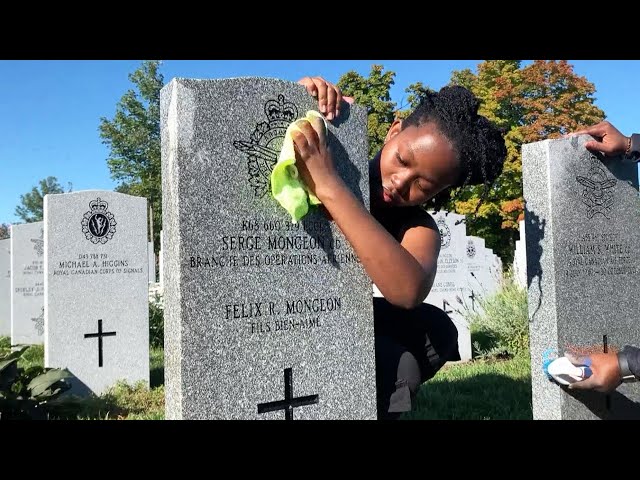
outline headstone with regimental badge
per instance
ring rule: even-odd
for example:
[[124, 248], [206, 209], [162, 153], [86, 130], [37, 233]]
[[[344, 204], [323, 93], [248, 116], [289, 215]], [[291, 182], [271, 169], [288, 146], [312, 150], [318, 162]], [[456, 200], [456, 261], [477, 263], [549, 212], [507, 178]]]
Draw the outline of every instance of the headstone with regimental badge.
[[43, 344], [44, 339], [44, 222], [32, 222], [34, 223], [12, 225], [11, 230], [11, 345]]
[[11, 272], [10, 239], [0, 240], [0, 336], [11, 336]]
[[607, 157], [590, 153], [583, 145], [592, 137], [584, 135], [523, 145], [523, 177], [524, 185], [529, 323], [530, 327], [532, 398], [534, 419], [621, 419], [640, 418], [640, 382], [623, 384], [610, 394], [563, 389], [549, 380], [543, 369], [545, 363], [569, 350], [585, 353], [610, 352], [629, 344], [638, 346], [640, 339], [640, 294], [640, 206], [637, 163], [624, 162], [620, 157]]
[[101, 394], [120, 380], [133, 385], [140, 381], [149, 385], [148, 271], [147, 240], [147, 199], [109, 191], [91, 190], [45, 196], [44, 205], [45, 223], [46, 334], [45, 351], [45, 367], [67, 368], [74, 375], [73, 390], [80, 394], [90, 392]]
[[[296, 225], [270, 194], [269, 174], [277, 159], [288, 124], [319, 107], [303, 86], [287, 81], [262, 77], [208, 80], [174, 79], [161, 90], [163, 208], [162, 277], [164, 292], [166, 417], [172, 419], [372, 419], [376, 417], [375, 363], [371, 282], [342, 232], [316, 207]], [[343, 105], [340, 120], [329, 125], [328, 141], [340, 174], [359, 201], [369, 206], [366, 111], [362, 106]]]
[[464, 318], [463, 299], [463, 283], [466, 277], [465, 247], [466, 227], [464, 222], [465, 216], [454, 213], [443, 211], [431, 214], [438, 225], [441, 241], [440, 253], [438, 259], [437, 271], [435, 280], [431, 290], [425, 301], [441, 309], [448, 314], [458, 331], [458, 343], [460, 359], [466, 361], [472, 358], [471, 334], [468, 321]]

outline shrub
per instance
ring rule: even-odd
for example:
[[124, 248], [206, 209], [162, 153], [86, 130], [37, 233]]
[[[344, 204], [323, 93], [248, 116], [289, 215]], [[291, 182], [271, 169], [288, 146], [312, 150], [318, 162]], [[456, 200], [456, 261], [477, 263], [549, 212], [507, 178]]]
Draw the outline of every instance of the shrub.
[[476, 311], [466, 310], [465, 316], [469, 322], [472, 330], [477, 336], [485, 336], [486, 341], [484, 349], [478, 341], [474, 342], [475, 349], [480, 357], [504, 355], [515, 356], [528, 352], [529, 346], [529, 334], [527, 292], [515, 282], [512, 268], [505, 275], [500, 289], [494, 295], [484, 298], [480, 298], [478, 302], [480, 308]]
[[24, 367], [17, 365], [22, 356], [31, 348], [27, 346], [23, 346], [12, 352], [5, 349], [0, 354], [0, 419], [47, 419], [47, 405], [71, 387], [65, 380], [72, 376], [68, 370], [62, 369], [45, 368], [39, 365]]

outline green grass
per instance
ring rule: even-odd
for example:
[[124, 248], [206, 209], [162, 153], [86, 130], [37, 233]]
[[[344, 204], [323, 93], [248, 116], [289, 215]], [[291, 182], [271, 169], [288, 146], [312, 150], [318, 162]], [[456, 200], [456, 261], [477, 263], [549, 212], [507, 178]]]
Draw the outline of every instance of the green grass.
[[106, 420], [112, 419], [131, 420], [164, 420], [164, 368], [163, 364], [164, 358], [163, 349], [150, 347], [150, 388], [146, 387], [143, 382], [133, 385], [120, 382], [100, 396], [96, 396], [82, 399], [67, 399], [55, 406], [52, 414], [57, 418], [89, 420], [93, 419]]
[[[128, 385], [124, 383], [119, 383], [100, 396], [93, 396], [86, 398], [80, 398], [67, 395], [50, 403], [50, 419], [98, 419], [102, 420], [117, 419], [159, 420], [164, 419], [164, 356], [162, 348], [151, 348], [150, 350], [150, 390], [141, 382], [135, 385]], [[44, 347], [40, 345], [33, 345], [28, 348], [18, 362], [18, 366], [25, 369], [35, 366], [43, 367], [44, 359]], [[0, 356], [10, 352], [10, 339], [6, 337], [0, 337]]]
[[432, 379], [422, 385], [418, 393], [415, 410], [402, 416], [403, 419], [495, 420], [503, 419], [514, 420], [532, 420], [530, 368], [529, 356], [524, 354], [511, 359], [501, 360], [492, 359], [445, 365]]
[[[470, 362], [446, 365], [435, 377], [421, 386], [414, 411], [404, 415], [403, 419], [532, 419], [529, 356], [524, 354], [510, 359], [481, 359]], [[118, 384], [101, 396], [82, 399], [67, 399], [63, 402], [55, 402], [52, 409], [52, 418], [89, 420], [93, 419], [164, 420], [164, 357], [162, 348], [150, 348], [150, 390], [142, 384], [134, 385]], [[43, 346], [33, 346], [25, 354], [22, 366], [43, 365]], [[0, 354], [9, 350], [9, 339], [0, 337]]]

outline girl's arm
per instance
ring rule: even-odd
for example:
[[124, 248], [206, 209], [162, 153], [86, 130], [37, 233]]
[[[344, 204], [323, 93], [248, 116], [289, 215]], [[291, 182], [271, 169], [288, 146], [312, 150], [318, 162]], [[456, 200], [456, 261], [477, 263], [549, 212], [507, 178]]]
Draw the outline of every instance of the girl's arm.
[[296, 164], [305, 183], [323, 204], [354, 249], [367, 273], [383, 295], [390, 303], [407, 309], [416, 307], [426, 298], [434, 281], [440, 244], [439, 233], [434, 221], [430, 219], [413, 226], [406, 231], [400, 243], [376, 220], [345, 184], [336, 172], [331, 154], [328, 148], [322, 119], [315, 119], [313, 127], [310, 122], [301, 122], [299, 131], [293, 131], [292, 136], [299, 159]]

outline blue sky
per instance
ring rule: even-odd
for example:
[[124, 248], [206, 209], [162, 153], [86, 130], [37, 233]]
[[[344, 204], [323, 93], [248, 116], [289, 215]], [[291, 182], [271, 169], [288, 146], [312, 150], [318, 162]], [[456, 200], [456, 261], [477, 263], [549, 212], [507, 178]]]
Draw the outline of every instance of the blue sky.
[[[100, 141], [98, 126], [101, 117], [113, 118], [117, 103], [125, 91], [132, 87], [127, 75], [140, 66], [141, 61], [127, 60], [16, 61], [0, 61], [0, 178], [0, 223], [20, 222], [14, 213], [21, 195], [29, 191], [42, 177], [55, 176], [64, 187], [70, 181], [74, 191], [90, 189], [113, 189], [116, 184], [111, 180], [106, 161], [109, 151]], [[333, 82], [350, 69], [367, 76], [372, 64], [381, 64], [388, 70], [396, 72], [395, 83], [391, 92], [393, 101], [403, 104], [406, 86], [418, 81], [436, 90], [447, 83], [453, 70], [468, 68], [474, 70], [480, 60], [348, 60], [326, 61], [315, 60], [205, 61], [170, 60], [163, 62], [161, 70], [166, 83], [175, 77], [218, 78], [241, 76], [261, 76], [276, 77], [295, 81], [306, 75], [320, 75]], [[640, 131], [640, 90], [637, 83], [640, 73], [640, 61], [588, 60], [570, 61], [577, 73], [596, 85], [596, 104], [605, 111], [608, 119], [626, 135]]]

